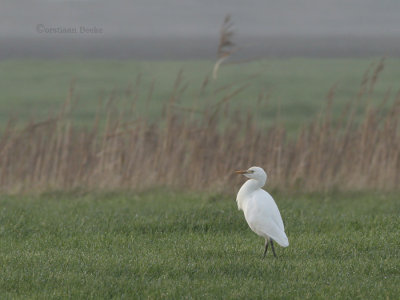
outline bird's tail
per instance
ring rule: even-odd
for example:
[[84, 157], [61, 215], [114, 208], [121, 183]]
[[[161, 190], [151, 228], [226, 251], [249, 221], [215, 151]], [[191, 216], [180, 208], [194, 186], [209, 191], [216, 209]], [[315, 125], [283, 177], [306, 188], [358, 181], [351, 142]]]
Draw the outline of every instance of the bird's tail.
[[282, 235], [275, 239], [276, 238], [273, 238], [279, 245], [283, 247], [287, 247], [289, 246], [289, 242], [287, 237], [285, 233], [283, 231]]

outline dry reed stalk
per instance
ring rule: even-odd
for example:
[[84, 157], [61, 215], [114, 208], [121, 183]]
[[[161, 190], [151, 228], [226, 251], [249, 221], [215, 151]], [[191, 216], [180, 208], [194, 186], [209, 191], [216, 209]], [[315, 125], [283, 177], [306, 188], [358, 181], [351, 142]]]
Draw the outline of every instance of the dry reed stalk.
[[222, 26], [220, 32], [220, 38], [217, 53], [217, 60], [214, 66], [212, 74], [213, 74], [213, 80], [217, 79], [217, 75], [220, 65], [231, 55], [233, 51], [232, 49], [234, 45], [232, 41], [233, 35], [234, 34], [232, 29], [233, 25], [230, 15], [226, 15]]

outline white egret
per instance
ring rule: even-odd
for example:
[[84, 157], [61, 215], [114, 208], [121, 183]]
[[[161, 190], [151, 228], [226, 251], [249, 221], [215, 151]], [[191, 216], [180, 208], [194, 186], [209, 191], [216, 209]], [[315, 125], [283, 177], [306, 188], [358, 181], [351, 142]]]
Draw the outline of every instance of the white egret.
[[262, 188], [265, 184], [267, 179], [267, 175], [263, 169], [259, 167], [252, 167], [247, 170], [240, 171], [236, 171], [237, 174], [242, 174], [248, 178], [249, 178], [242, 186], [239, 191], [236, 199], [239, 210], [243, 210], [245, 218], [251, 230], [261, 237], [265, 238], [265, 244], [264, 259], [266, 255], [269, 243], [270, 243], [274, 255], [276, 258], [273, 241], [276, 241], [280, 246], [285, 247], [289, 246], [289, 242], [284, 230], [284, 225], [278, 208], [272, 196]]

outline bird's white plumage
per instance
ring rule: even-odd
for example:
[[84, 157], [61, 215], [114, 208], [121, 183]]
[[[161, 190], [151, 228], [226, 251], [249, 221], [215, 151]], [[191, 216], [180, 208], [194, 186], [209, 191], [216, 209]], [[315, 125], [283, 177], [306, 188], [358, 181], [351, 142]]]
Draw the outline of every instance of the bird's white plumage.
[[263, 169], [258, 167], [253, 167], [245, 171], [248, 173], [241, 173], [250, 179], [246, 181], [240, 189], [237, 196], [237, 200], [238, 208], [244, 212], [245, 218], [249, 226], [256, 234], [265, 238], [266, 239], [270, 238], [277, 242], [281, 246], [286, 247], [290, 244], [284, 230], [284, 225], [278, 208], [272, 196], [264, 190], [262, 188], [266, 182], [267, 176]]

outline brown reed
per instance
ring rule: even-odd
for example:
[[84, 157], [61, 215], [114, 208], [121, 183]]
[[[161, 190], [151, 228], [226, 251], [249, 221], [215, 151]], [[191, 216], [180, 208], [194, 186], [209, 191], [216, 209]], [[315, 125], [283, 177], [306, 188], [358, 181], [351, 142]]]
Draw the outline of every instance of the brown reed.
[[[116, 109], [112, 95], [106, 108], [106, 118], [104, 128], [99, 125], [100, 113], [91, 127], [79, 127], [68, 117], [73, 97], [73, 84], [61, 112], [41, 122], [30, 122], [22, 127], [16, 125], [15, 120], [10, 120], [3, 130], [0, 140], [0, 187], [3, 192], [20, 192], [43, 191], [55, 189], [70, 190], [78, 188], [111, 190], [118, 189], [130, 189], [139, 190], [162, 186], [194, 190], [227, 192], [231, 194], [242, 180], [233, 174], [234, 170], [256, 165], [264, 167], [269, 176], [268, 187], [286, 190], [312, 191], [369, 189], [374, 190], [398, 190], [400, 185], [400, 92], [390, 106], [387, 102], [388, 94], [375, 109], [369, 101], [364, 110], [364, 116], [360, 122], [355, 122], [355, 112], [363, 97], [371, 97], [371, 92], [383, 65], [383, 60], [372, 73], [372, 77], [365, 75], [358, 96], [351, 101], [339, 120], [332, 120], [331, 111], [335, 88], [329, 92], [326, 109], [309, 124], [305, 124], [295, 137], [288, 137], [285, 129], [278, 121], [267, 129], [259, 127], [254, 114], [232, 109], [229, 104], [231, 98], [244, 89], [244, 85], [237, 85], [228, 90], [224, 96], [220, 90], [215, 92], [221, 99], [201, 110], [197, 107], [185, 108], [178, 104], [184, 90], [180, 71], [166, 106], [161, 120], [153, 122], [135, 113], [140, 77], [127, 93], [134, 99], [125, 115], [113, 113]], [[207, 90], [208, 78], [202, 84], [200, 94]], [[147, 97], [149, 102], [154, 88], [153, 83]], [[260, 102], [264, 95], [260, 93]]]
[[233, 24], [231, 20], [231, 16], [229, 14], [225, 16], [224, 21], [221, 28], [220, 33], [219, 43], [217, 53], [217, 60], [214, 66], [213, 71], [213, 80], [217, 79], [218, 70], [221, 64], [232, 54], [234, 50], [233, 48], [235, 45], [232, 40], [233, 38], [234, 33], [232, 28]]

